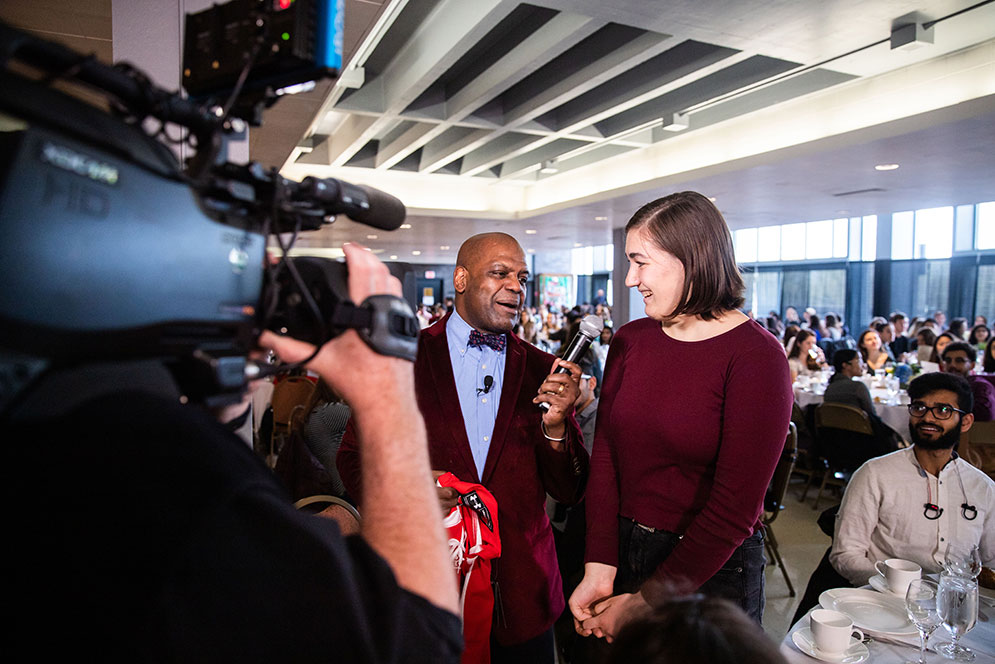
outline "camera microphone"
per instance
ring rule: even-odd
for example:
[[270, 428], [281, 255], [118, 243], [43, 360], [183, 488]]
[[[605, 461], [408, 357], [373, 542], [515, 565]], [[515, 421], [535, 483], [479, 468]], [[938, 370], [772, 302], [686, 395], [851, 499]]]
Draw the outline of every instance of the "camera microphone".
[[494, 380], [492, 375], [488, 375], [483, 378], [484, 386], [481, 388], [477, 388], [477, 395], [486, 394], [490, 391], [493, 385]]
[[[592, 313], [581, 320], [578, 333], [574, 336], [562, 358], [566, 362], [575, 362], [588, 350], [592, 342], [599, 337], [604, 327], [604, 319]], [[563, 366], [558, 366], [553, 373], [569, 373], [568, 369]], [[549, 411], [549, 403], [543, 402], [538, 405], [544, 410]]]
[[406, 209], [403, 203], [395, 197], [371, 187], [353, 184], [331, 178], [323, 179], [307, 177], [301, 182], [299, 191], [322, 204], [328, 214], [344, 214], [353, 220], [383, 230], [395, 230], [405, 221]]

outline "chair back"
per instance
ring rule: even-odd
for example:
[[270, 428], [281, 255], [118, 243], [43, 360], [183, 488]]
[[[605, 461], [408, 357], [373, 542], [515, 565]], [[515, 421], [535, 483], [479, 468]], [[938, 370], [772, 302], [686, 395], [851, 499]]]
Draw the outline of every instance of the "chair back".
[[274, 387], [272, 398], [272, 402], [274, 429], [279, 433], [285, 433], [290, 423], [294, 411], [305, 406], [316, 388], [316, 383], [305, 376], [287, 376], [278, 382]]
[[824, 337], [817, 342], [817, 344], [822, 350], [826, 358], [830, 362], [832, 362], [836, 342], [830, 337]]
[[764, 506], [765, 513], [762, 519], [765, 525], [774, 521], [778, 513], [783, 507], [783, 501], [796, 460], [798, 439], [797, 428], [794, 422], [789, 422], [789, 427], [781, 456], [776, 467], [767, 493], [765, 497]]
[[815, 413], [816, 426], [817, 430], [827, 428], [836, 429], [869, 435], [873, 435], [874, 432], [867, 414], [860, 409], [846, 404], [827, 402], [817, 406]]
[[867, 415], [860, 409], [849, 405], [829, 402], [816, 406], [815, 413], [816, 443], [819, 455], [827, 460], [830, 466], [836, 471], [853, 471], [868, 459], [880, 454], [872, 426]]
[[963, 435], [961, 441], [961, 454], [967, 460], [978, 467], [995, 480], [995, 421], [975, 421], [967, 434], [966, 447]]

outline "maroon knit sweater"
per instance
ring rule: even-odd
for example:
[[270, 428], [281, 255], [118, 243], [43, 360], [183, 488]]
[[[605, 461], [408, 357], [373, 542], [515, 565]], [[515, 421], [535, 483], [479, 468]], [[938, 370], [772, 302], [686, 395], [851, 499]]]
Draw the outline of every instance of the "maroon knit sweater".
[[683, 578], [698, 587], [716, 573], [738, 546], [758, 527], [764, 496], [785, 441], [793, 397], [786, 357], [777, 339], [751, 320], [713, 338], [688, 343], [668, 337], [658, 322], [647, 318], [624, 325], [612, 340], [606, 365], [586, 499], [588, 526], [586, 561], [618, 566], [618, 515], [685, 536], [656, 571], [655, 580]]

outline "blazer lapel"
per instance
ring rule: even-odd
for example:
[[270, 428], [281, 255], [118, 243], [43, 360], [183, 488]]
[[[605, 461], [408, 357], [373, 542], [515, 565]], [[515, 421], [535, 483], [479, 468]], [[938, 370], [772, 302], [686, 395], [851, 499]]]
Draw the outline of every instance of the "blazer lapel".
[[[474, 482], [479, 483], [480, 479], [477, 475], [476, 467], [466, 434], [466, 429], [455, 384], [453, 370], [450, 358], [445, 326], [448, 322], [448, 315], [438, 334], [426, 335], [425, 344], [425, 357], [431, 373], [438, 403], [438, 410], [452, 438], [451, 444], [458, 450], [466, 468], [472, 470]], [[465, 482], [470, 478], [461, 477]]]
[[514, 420], [515, 411], [525, 371], [525, 353], [521, 346], [522, 342], [509, 333], [507, 337], [508, 341], [504, 374], [503, 379], [501, 400], [484, 469], [482, 483], [486, 486], [493, 473], [505, 444], [509, 427]]

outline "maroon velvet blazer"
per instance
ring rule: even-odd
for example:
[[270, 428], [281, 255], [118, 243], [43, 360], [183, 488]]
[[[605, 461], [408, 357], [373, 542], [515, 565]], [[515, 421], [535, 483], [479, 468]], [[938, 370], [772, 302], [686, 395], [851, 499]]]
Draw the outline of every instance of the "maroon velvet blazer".
[[[432, 469], [452, 472], [462, 480], [484, 484], [497, 499], [502, 555], [492, 566], [492, 579], [496, 584], [494, 635], [503, 646], [521, 643], [547, 631], [562, 612], [565, 605], [550, 524], [545, 511], [546, 492], [562, 503], [573, 504], [581, 499], [590, 464], [573, 414], [568, 419], [565, 451], [553, 451], [540, 429], [542, 410], [531, 402], [548, 373], [555, 358], [509, 333], [501, 399], [482, 479], [478, 477], [466, 433], [455, 385], [445, 329], [449, 316], [421, 332], [415, 371], [416, 397], [427, 428]], [[361, 504], [362, 494], [359, 453], [351, 420], [337, 456], [337, 467], [349, 494]]]

